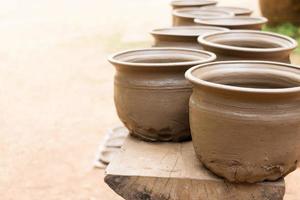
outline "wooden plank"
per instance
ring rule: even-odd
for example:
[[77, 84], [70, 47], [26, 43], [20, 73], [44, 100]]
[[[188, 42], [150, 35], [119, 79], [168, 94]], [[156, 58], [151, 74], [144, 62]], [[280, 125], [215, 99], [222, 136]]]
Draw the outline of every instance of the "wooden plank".
[[254, 184], [232, 184], [216, 176], [207, 170], [197, 159], [191, 142], [179, 143], [149, 143], [138, 140], [129, 136], [126, 140], [119, 154], [113, 160], [107, 168], [105, 180], [108, 185], [117, 193], [124, 198], [130, 200], [143, 200], [147, 199], [162, 200], [197, 200], [201, 199], [210, 200], [208, 199], [217, 200], [282, 200], [284, 195], [285, 187], [284, 180], [273, 182], [266, 182]]

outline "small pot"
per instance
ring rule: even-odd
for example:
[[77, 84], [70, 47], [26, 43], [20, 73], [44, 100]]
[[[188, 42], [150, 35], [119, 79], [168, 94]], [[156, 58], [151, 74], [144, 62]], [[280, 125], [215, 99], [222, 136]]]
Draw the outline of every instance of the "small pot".
[[172, 8], [174, 9], [190, 7], [201, 7], [205, 6], [216, 5], [217, 3], [217, 1], [213, 0], [173, 0], [171, 3]]
[[257, 30], [261, 30], [263, 25], [267, 23], [268, 20], [266, 18], [262, 17], [257, 17], [239, 16], [236, 16], [232, 17], [218, 17], [207, 19], [195, 19], [194, 21], [196, 24], [210, 26], [217, 26], [226, 28], [231, 29], [238, 29]]
[[209, 26], [178, 26], [176, 27], [164, 28], [158, 29], [154, 29], [151, 33], [155, 40], [153, 46], [156, 47], [180, 47], [196, 49], [203, 49], [200, 45], [197, 40], [198, 36], [202, 35], [202, 34], [215, 32], [229, 30], [225, 28], [224, 28]]
[[234, 13], [226, 11], [219, 11], [203, 10], [200, 8], [180, 8], [182, 9], [177, 9], [173, 10], [172, 14], [173, 16], [173, 26], [182, 26], [197, 25], [194, 21], [195, 18], [207, 19], [213, 17], [225, 17], [234, 16]]
[[295, 170], [300, 157], [300, 69], [295, 66], [282, 63], [259, 61], [223, 61], [196, 66], [188, 70], [184, 76], [193, 83], [193, 93], [190, 99], [190, 124], [194, 148], [198, 157], [206, 167], [216, 174], [232, 182], [245, 182], [252, 183], [267, 180], [276, 180]]
[[235, 16], [250, 16], [252, 14], [252, 10], [251, 10], [247, 8], [234, 7], [226, 6], [204, 6], [206, 7], [202, 7], [201, 9], [206, 10], [217, 10], [228, 11], [234, 13]]
[[188, 115], [188, 101], [192, 91], [190, 83], [184, 78], [184, 72], [191, 67], [201, 63], [211, 62], [216, 58], [214, 54], [209, 52], [204, 51], [180, 48], [152, 48], [148, 49], [143, 49], [127, 51], [115, 54], [108, 59], [115, 66], [116, 70], [114, 86], [114, 97], [116, 109], [120, 119], [129, 130], [132, 135], [147, 141], [180, 141], [190, 139], [190, 135]]
[[250, 30], [232, 30], [228, 31], [202, 35], [198, 38], [198, 42], [202, 45], [205, 50], [213, 52], [217, 55], [217, 60], [221, 61], [228, 60], [258, 60], [277, 61], [281, 62], [290, 63], [290, 54], [297, 46], [297, 42], [293, 39], [289, 37], [278, 34], [266, 32]]

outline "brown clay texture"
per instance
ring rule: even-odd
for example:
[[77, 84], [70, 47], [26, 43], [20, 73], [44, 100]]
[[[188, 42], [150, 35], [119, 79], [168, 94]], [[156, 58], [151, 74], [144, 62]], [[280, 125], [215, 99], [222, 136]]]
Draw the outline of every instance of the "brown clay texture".
[[278, 34], [266, 32], [251, 30], [232, 30], [223, 32], [204, 34], [206, 35], [199, 36], [198, 41], [203, 47], [206, 51], [214, 52], [217, 56], [217, 61], [238, 60], [257, 60], [272, 61], [279, 62], [290, 63], [290, 55], [293, 50], [297, 47], [297, 42], [293, 39], [289, 37]]
[[236, 7], [228, 6], [206, 6], [201, 8], [204, 10], [223, 10], [228, 11], [234, 13], [235, 16], [250, 16], [252, 14], [252, 10], [251, 10], [247, 8]]
[[193, 26], [197, 25], [194, 21], [195, 18], [204, 19], [206, 19], [214, 17], [225, 17], [234, 16], [234, 13], [228, 11], [216, 10], [204, 10], [200, 8], [196, 8], [190, 7], [192, 8], [182, 8], [173, 10], [172, 14], [173, 16], [172, 21], [173, 19], [173, 26]]
[[206, 19], [195, 19], [194, 22], [200, 25], [209, 26], [217, 26], [226, 28], [231, 29], [236, 29], [243, 30], [241, 29], [248, 30], [261, 30], [263, 25], [267, 23], [267, 19], [263, 17], [259, 17], [239, 16], [234, 16], [232, 17], [217, 17]]
[[286, 0], [282, 1], [274, 0], [261, 0], [259, 1], [262, 14], [264, 16], [268, 18], [270, 24], [274, 25], [288, 22], [300, 25], [300, 6], [299, 1], [295, 0]]
[[198, 44], [197, 38], [201, 35], [209, 33], [213, 33], [215, 32], [229, 30], [229, 29], [219, 27], [207, 26], [176, 26], [178, 27], [173, 27], [156, 29], [152, 30], [151, 33], [154, 38], [154, 42], [153, 46], [156, 47], [178, 47], [196, 49], [203, 49], [199, 43]]
[[252, 183], [267, 180], [276, 180], [295, 170], [300, 157], [300, 69], [294, 66], [281, 63], [258, 61], [228, 61], [226, 62], [217, 62], [194, 67], [186, 72], [186, 78], [193, 83], [193, 93], [190, 99], [190, 125], [194, 147], [198, 157], [208, 169], [231, 182], [245, 182]]
[[199, 64], [215, 60], [215, 55], [208, 52], [197, 50], [174, 48], [153, 48], [151, 49], [142, 49], [123, 52], [116, 54], [109, 58], [110, 62], [116, 67], [116, 71], [114, 87], [114, 98], [117, 112], [121, 120], [128, 129], [132, 135], [147, 141], [180, 141], [190, 139], [190, 135], [188, 111], [188, 102], [192, 91], [191, 85], [184, 77], [184, 72], [191, 67]]
[[216, 5], [217, 3], [217, 1], [213, 0], [173, 0], [172, 2], [171, 0], [171, 5], [173, 9], [183, 8], [198, 7], [196, 8], [212, 5]]

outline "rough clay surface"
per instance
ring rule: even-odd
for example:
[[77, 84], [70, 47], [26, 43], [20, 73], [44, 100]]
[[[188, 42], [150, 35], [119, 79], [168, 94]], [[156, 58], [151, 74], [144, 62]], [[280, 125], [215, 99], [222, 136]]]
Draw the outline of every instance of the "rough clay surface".
[[[205, 166], [218, 175], [223, 177], [232, 182], [245, 182], [252, 183], [267, 180], [276, 180], [295, 170], [297, 166], [300, 155], [300, 135], [299, 128], [300, 116], [299, 101], [300, 95], [295, 91], [293, 95], [284, 93], [273, 93], [265, 94], [254, 92], [248, 93], [223, 89], [216, 89], [209, 86], [196, 86], [200, 83], [194, 83], [195, 85], [193, 93], [190, 99], [190, 115], [191, 131], [195, 150], [198, 156]], [[211, 78], [217, 79], [221, 75], [230, 78], [226, 71], [229, 70], [231, 75], [233, 74], [231, 68], [245, 69], [245, 63], [238, 65], [229, 64], [223, 64], [221, 68], [226, 70], [222, 71], [218, 68], [220, 75]], [[258, 82], [264, 80], [279, 78], [276, 72], [275, 75], [270, 72], [267, 76], [260, 77], [256, 74], [247, 73], [247, 78], [253, 82]], [[213, 66], [209, 66], [211, 67], [194, 70], [193, 75], [199, 75], [204, 72], [214, 74]], [[251, 65], [252, 69], [256, 67], [259, 68], [270, 69], [270, 65], [263, 65], [263, 63]], [[281, 67], [282, 73], [291, 69], [291, 67]], [[296, 69], [293, 75], [299, 78], [299, 73]]]
[[[254, 183], [264, 181], [275, 181], [282, 177], [286, 176], [288, 174], [293, 171], [297, 169], [297, 162], [292, 163], [288, 165], [276, 164], [272, 165], [260, 166], [251, 166], [240, 163], [236, 161], [213, 160], [200, 159], [205, 166], [212, 171], [217, 175], [225, 178], [229, 181], [238, 183], [243, 182]], [[255, 174], [254, 176], [253, 171]]]
[[[1, 19], [0, 23], [1, 35], [1, 67], [1, 88], [0, 165], [0, 184], [1, 200], [122, 200], [104, 182], [104, 171], [91, 169], [94, 157], [104, 133], [119, 122], [114, 110], [112, 85], [114, 69], [106, 62], [106, 56], [117, 49], [123, 49], [145, 45], [151, 45], [150, 36], [147, 44], [139, 44], [140, 36], [145, 36], [145, 30], [169, 25], [169, 0], [153, 1], [145, 1], [135, 0], [127, 1], [111, 0], [107, 1], [91, 0], [87, 1], [61, 0], [26, 1], [10, 0], [0, 2], [1, 8]], [[287, 182], [286, 200], [298, 200], [300, 172], [296, 172], [289, 176]], [[229, 4], [255, 5], [254, 0], [224, 1]], [[126, 17], [118, 17], [121, 12]], [[137, 17], [140, 13], [144, 17]], [[135, 23], [128, 23], [133, 19]], [[154, 16], [152, 10], [156, 10]]]

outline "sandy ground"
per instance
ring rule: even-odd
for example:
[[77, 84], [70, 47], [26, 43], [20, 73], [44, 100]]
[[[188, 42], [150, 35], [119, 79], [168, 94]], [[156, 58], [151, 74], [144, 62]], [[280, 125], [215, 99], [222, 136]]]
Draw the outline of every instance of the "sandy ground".
[[[151, 39], [147, 32], [153, 28], [170, 25], [171, 20], [170, 11], [167, 0], [142, 1], [138, 0], [86, 0], [43, 0], [39, 1], [31, 0], [23, 1], [19, 0], [1, 0], [0, 5], [0, 95], [0, 200], [69, 200], [116, 200], [121, 199], [103, 183], [103, 170], [95, 170], [92, 166], [98, 146], [106, 130], [119, 123], [118, 119], [115, 113], [112, 97], [113, 68], [106, 60], [107, 55], [115, 51], [128, 48], [150, 46]], [[300, 173], [295, 172], [288, 180], [286, 200], [300, 199], [299, 182], [295, 182], [297, 176], [300, 181]], [[255, 1], [249, 0], [233, 1], [223, 0], [222, 3], [257, 8]]]

